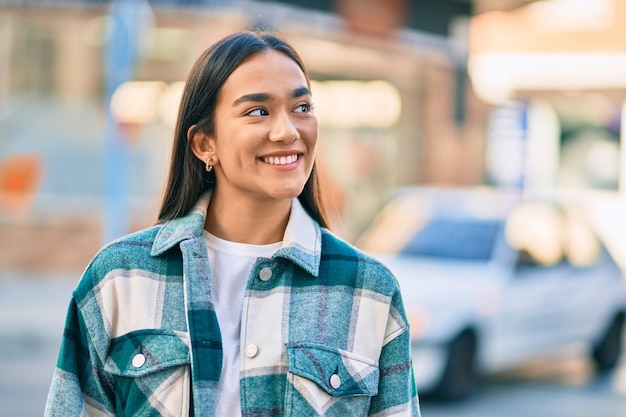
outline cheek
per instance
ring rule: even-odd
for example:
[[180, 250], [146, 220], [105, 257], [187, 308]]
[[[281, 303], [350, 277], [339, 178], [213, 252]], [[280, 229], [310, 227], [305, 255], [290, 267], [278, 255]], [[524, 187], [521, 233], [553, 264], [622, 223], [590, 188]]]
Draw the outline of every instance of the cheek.
[[317, 143], [319, 131], [318, 126], [316, 120], [315, 123], [311, 123], [307, 125], [301, 130], [302, 134], [302, 138], [305, 140], [308, 145], [314, 147]]
[[249, 157], [250, 153], [253, 152], [254, 145], [246, 136], [242, 134], [241, 129], [221, 129], [217, 134], [215, 145], [216, 153], [220, 161], [225, 165], [239, 164], [240, 161]]

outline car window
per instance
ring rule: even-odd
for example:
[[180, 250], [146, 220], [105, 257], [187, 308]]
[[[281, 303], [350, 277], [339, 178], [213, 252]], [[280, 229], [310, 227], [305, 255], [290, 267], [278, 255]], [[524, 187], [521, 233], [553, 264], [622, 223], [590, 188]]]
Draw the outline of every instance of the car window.
[[422, 199], [412, 196], [407, 197], [397, 198], [386, 205], [375, 219], [371, 226], [364, 232], [357, 243], [357, 246], [366, 251], [383, 254], [396, 254], [405, 246], [415, 231], [420, 228], [429, 216], [427, 208]]
[[585, 221], [580, 213], [571, 210], [566, 213], [565, 220], [565, 228], [566, 232], [565, 241], [565, 255], [568, 261], [573, 265], [583, 267], [592, 265], [598, 261], [601, 253], [601, 245], [597, 237]]
[[520, 251], [531, 260], [528, 264], [547, 266], [565, 261], [577, 266], [590, 266], [598, 260], [601, 253], [601, 246], [596, 236], [586, 222], [583, 215], [571, 207], [559, 206], [543, 203], [529, 203], [516, 208], [510, 215], [507, 222], [506, 234], [509, 244]]
[[545, 266], [555, 265], [563, 260], [564, 254], [565, 225], [563, 216], [560, 210], [551, 204], [537, 203], [526, 203], [514, 209], [508, 217], [506, 227], [506, 235], [508, 243], [523, 254], [524, 264], [530, 265]]
[[433, 219], [417, 231], [401, 251], [402, 254], [442, 258], [483, 261], [490, 260], [500, 225], [498, 221], [493, 220], [437, 219]]

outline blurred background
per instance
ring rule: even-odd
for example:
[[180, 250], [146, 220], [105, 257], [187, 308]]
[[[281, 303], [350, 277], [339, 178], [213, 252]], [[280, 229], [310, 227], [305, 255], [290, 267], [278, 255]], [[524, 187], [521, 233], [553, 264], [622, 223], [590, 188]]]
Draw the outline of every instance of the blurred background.
[[[393, 188], [410, 185], [452, 187], [493, 186], [531, 197], [566, 198], [584, 206], [620, 266], [626, 266], [625, 148], [622, 143], [626, 93], [626, 0], [302, 0], [280, 1], [206, 0], [1, 0], [0, 15], [0, 416], [41, 416], [59, 345], [66, 306], [72, 289], [89, 260], [103, 244], [126, 233], [155, 223], [167, 172], [172, 134], [184, 79], [198, 55], [214, 41], [239, 29], [274, 29], [289, 38], [310, 69], [320, 130], [319, 157], [335, 232], [354, 243], [378, 213]], [[461, 404], [423, 403], [423, 416], [623, 416], [626, 405], [626, 367], [620, 367], [613, 379], [598, 379], [580, 362], [541, 367], [491, 380], [480, 394]]]

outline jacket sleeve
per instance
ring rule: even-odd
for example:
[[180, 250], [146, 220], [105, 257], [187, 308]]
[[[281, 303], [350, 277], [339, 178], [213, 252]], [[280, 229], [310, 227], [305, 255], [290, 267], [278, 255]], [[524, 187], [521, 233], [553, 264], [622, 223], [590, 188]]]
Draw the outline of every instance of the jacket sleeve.
[[[404, 313], [401, 297], [398, 293], [394, 299], [390, 321], [394, 322], [395, 331], [382, 349], [379, 361], [380, 376], [378, 394], [373, 398], [370, 406], [369, 415], [377, 415], [411, 417], [420, 417], [420, 410], [417, 392], [414, 379], [411, 355], [411, 345], [409, 328]], [[398, 323], [402, 321], [404, 325], [398, 328]]]
[[90, 336], [74, 296], [68, 310], [64, 332], [57, 364], [48, 396], [44, 417], [89, 416], [114, 416], [114, 391], [112, 379], [104, 372], [101, 361], [96, 353]]

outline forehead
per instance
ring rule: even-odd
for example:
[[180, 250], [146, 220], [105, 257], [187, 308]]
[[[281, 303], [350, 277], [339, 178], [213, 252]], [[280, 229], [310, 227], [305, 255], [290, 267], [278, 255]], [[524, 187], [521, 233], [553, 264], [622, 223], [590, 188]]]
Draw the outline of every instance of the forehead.
[[267, 51], [256, 52], [247, 57], [231, 74], [223, 85], [221, 93], [225, 96], [243, 93], [258, 92], [263, 92], [267, 89], [282, 89], [289, 91], [304, 86], [308, 86], [308, 81], [298, 63], [284, 53], [272, 50]]

